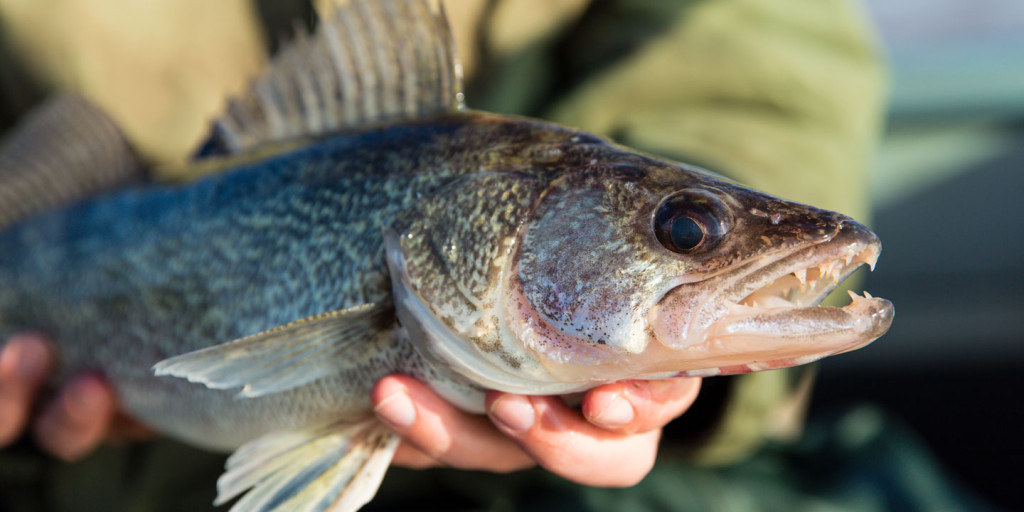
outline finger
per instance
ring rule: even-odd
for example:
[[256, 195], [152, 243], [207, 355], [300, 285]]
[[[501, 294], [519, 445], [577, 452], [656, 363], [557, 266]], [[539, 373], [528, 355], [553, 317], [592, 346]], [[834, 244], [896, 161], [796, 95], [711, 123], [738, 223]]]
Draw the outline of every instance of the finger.
[[54, 400], [48, 404], [34, 425], [34, 432], [37, 442], [44, 450], [61, 459], [71, 461], [78, 459], [94, 449], [105, 437], [115, 413], [115, 402], [112, 391], [101, 377], [87, 374], [79, 377], [68, 383]]
[[384, 378], [375, 385], [371, 397], [378, 417], [418, 450], [420, 455], [406, 447], [397, 463], [412, 462], [414, 467], [423, 467], [431, 460], [459, 468], [506, 472], [532, 467], [535, 463], [518, 446], [496, 430], [486, 418], [466, 413], [456, 408], [421, 383], [410, 377], [394, 375]]
[[622, 381], [600, 386], [587, 393], [582, 404], [582, 411], [585, 418], [593, 424], [612, 431], [623, 433], [638, 433], [659, 429], [683, 413], [692, 405], [698, 394], [701, 383], [701, 378], [674, 378], [659, 380], [640, 380]]
[[392, 459], [392, 464], [402, 467], [413, 469], [424, 469], [436, 467], [443, 467], [445, 464], [427, 454], [409, 442], [403, 440], [399, 445]]
[[558, 397], [510, 395], [491, 391], [487, 399], [488, 414], [499, 429], [518, 443], [526, 453], [548, 470], [574, 482], [592, 486], [619, 487], [634, 485], [644, 478], [653, 466], [661, 430], [629, 435], [612, 432], [589, 423], [580, 413], [568, 407]]
[[44, 382], [52, 362], [52, 355], [46, 343], [41, 337], [33, 335], [18, 335], [13, 337], [0, 350], [0, 447], [7, 445], [19, 437], [28, 422], [34, 397], [40, 385]]
[[148, 426], [132, 418], [121, 412], [117, 412], [112, 419], [109, 426], [106, 440], [113, 443], [120, 443], [145, 440], [157, 437], [158, 433]]

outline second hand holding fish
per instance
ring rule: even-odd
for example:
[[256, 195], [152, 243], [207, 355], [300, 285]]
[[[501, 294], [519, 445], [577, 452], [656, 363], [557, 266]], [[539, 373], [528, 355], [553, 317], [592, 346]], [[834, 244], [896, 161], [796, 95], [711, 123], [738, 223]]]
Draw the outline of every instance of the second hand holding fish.
[[[624, 381], [601, 386], [586, 393], [581, 411], [567, 407], [558, 397], [517, 395], [493, 392], [487, 396], [488, 418], [465, 413], [439, 397], [425, 385], [407, 376], [393, 375], [378, 381], [371, 394], [376, 414], [405, 439], [393, 458], [394, 465], [418, 469], [441, 466], [505, 473], [539, 465], [571, 481], [594, 486], [629, 486], [644, 478], [653, 464], [662, 426], [686, 411], [698, 394], [700, 378], [682, 378], [657, 381]], [[13, 442], [29, 424], [39, 445], [50, 454], [68, 461], [82, 459], [107, 440], [142, 440], [156, 435], [118, 410], [113, 392], [103, 379], [88, 374], [70, 381], [36, 418], [30, 418], [31, 406], [54, 356], [42, 337], [25, 334], [12, 337], [0, 352], [0, 446]]]
[[[444, 465], [467, 469], [507, 472], [538, 465], [569, 480], [588, 485], [613, 487], [633, 485], [645, 476], [653, 465], [662, 426], [686, 411], [696, 398], [701, 379], [670, 379], [662, 381], [625, 381], [604, 385], [588, 391], [583, 400], [582, 412], [569, 407], [557, 397], [516, 395], [492, 391], [487, 394], [488, 422], [482, 417], [465, 413], [443, 400], [421, 383], [407, 376], [389, 376], [378, 382], [371, 394], [377, 415], [405, 439], [405, 444], [396, 451], [395, 461], [398, 465], [417, 468]], [[613, 409], [630, 410], [631, 419], [619, 412], [612, 419]], [[602, 418], [627, 421], [604, 424]], [[400, 407], [413, 407], [412, 414]], [[411, 423], [407, 425], [396, 424], [404, 420]]]
[[92, 453], [100, 444], [110, 441], [119, 442], [152, 438], [158, 435], [147, 427], [137, 422], [118, 409], [116, 397], [107, 382], [100, 376], [89, 373], [77, 376], [62, 386], [61, 390], [33, 416], [33, 404], [50, 371], [54, 366], [54, 351], [47, 340], [36, 334], [17, 334], [0, 347], [0, 447], [6, 446], [19, 438], [30, 427], [37, 443], [46, 452], [65, 461], [76, 461]]

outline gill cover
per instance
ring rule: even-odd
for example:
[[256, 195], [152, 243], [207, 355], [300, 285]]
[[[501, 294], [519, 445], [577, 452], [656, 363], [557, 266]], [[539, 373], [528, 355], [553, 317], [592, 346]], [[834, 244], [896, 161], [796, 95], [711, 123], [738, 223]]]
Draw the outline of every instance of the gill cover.
[[412, 207], [398, 214], [385, 231], [386, 256], [392, 282], [395, 307], [402, 332], [430, 364], [452, 370], [483, 387], [518, 393], [545, 391], [554, 393], [574, 391], [579, 386], [559, 383], [544, 387], [554, 381], [518, 341], [518, 336], [509, 330], [507, 304], [510, 257], [517, 243], [522, 222], [543, 190], [542, 183], [535, 177], [512, 171], [482, 171], [459, 178], [432, 196], [421, 199]]

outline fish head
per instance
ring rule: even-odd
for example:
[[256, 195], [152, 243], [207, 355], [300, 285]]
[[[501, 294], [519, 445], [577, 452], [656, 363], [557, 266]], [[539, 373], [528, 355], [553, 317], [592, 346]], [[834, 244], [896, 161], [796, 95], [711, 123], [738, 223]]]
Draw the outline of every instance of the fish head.
[[[473, 172], [405, 214], [385, 239], [399, 322], [420, 353], [486, 387], [520, 393], [564, 393], [618, 379], [741, 373], [796, 365], [866, 345], [884, 333], [892, 322], [893, 306], [884, 299], [857, 296], [844, 308], [817, 305], [860, 265], [874, 266], [881, 248], [878, 237], [850, 217], [753, 191], [696, 167], [659, 160], [590, 136], [574, 135], [559, 141], [501, 147], [517, 153], [491, 159], [507, 169]], [[510, 130], [504, 125], [501, 136], [508, 139]]]
[[856, 296], [846, 308], [818, 306], [829, 293], [861, 265], [874, 266], [881, 249], [880, 241], [869, 229], [845, 215], [785, 200], [737, 185], [697, 168], [664, 162], [609, 147], [604, 154], [590, 159], [596, 163], [562, 175], [548, 189], [524, 225], [509, 271], [508, 320], [517, 338], [536, 355], [550, 373], [563, 380], [730, 374], [793, 366], [866, 345], [886, 332], [893, 318], [893, 305], [884, 299]]

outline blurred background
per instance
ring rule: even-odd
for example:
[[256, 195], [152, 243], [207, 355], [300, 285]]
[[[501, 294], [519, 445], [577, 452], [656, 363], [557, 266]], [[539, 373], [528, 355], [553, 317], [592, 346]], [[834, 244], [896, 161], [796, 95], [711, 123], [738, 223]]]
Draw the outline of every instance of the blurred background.
[[877, 270], [867, 278], [866, 290], [893, 301], [898, 312], [890, 333], [867, 349], [824, 361], [812, 408], [812, 416], [851, 403], [873, 402], [905, 421], [952, 474], [1006, 510], [1018, 510], [1024, 498], [1023, 442], [1018, 434], [1024, 431], [1024, 242], [1024, 74], [1024, 3], [1017, 0], [866, 0], [866, 4], [888, 52], [892, 86], [888, 127], [873, 180], [875, 211], [873, 226], [885, 245]]
[[[861, 0], [877, 28], [887, 55], [891, 87], [887, 128], [872, 178], [873, 226], [886, 246], [876, 271], [866, 278], [865, 290], [893, 301], [898, 313], [891, 332], [871, 347], [822, 362], [812, 400], [807, 444], [814, 445], [817, 425], [838, 425], [848, 439], [867, 439], [879, 431], [898, 431], [885, 439], [898, 447], [865, 444], [861, 467], [865, 487], [892, 480], [950, 482], [971, 500], [1005, 510], [1019, 510], [1024, 500], [1024, 440], [1024, 414], [1020, 396], [1024, 388], [1024, 219], [1024, 1], [1007, 0]], [[296, 16], [307, 19], [313, 14], [305, 2], [262, 1], [257, 14], [267, 27], [272, 47]], [[22, 94], [21, 106], [38, 100], [30, 90], [13, 88], [14, 69], [0, 57], [0, 89]], [[725, 478], [703, 483], [721, 485], [741, 480], [755, 500], [760, 489], [743, 475], [755, 475], [762, 460]], [[206, 462], [211, 474], [196, 475], [186, 486], [207, 494], [222, 462], [213, 458]], [[216, 67], [189, 61], [180, 66], [209, 81]], [[0, 132], [23, 112], [0, 102]], [[589, 493], [591, 501], [613, 502], [617, 495], [598, 490]], [[465, 486], [465, 472], [451, 475], [452, 486]], [[181, 45], [179, 32], [169, 31], [162, 35]], [[237, 67], [256, 69], [260, 61], [234, 63]], [[706, 474], [683, 473], [697, 484]], [[111, 91], [121, 104], [129, 91]], [[942, 478], [927, 478], [919, 472], [941, 472]], [[125, 84], [128, 89], [147, 89], [150, 85]], [[811, 460], [824, 449], [811, 446]], [[926, 501], [917, 510], [937, 510]], [[802, 469], [813, 474], [815, 459]], [[708, 380], [707, 394], [714, 394], [714, 383]], [[167, 110], [181, 110], [180, 104], [167, 104]], [[255, 35], [249, 45], [263, 44]], [[99, 457], [130, 457], [106, 453]], [[495, 490], [481, 486], [480, 494]]]

